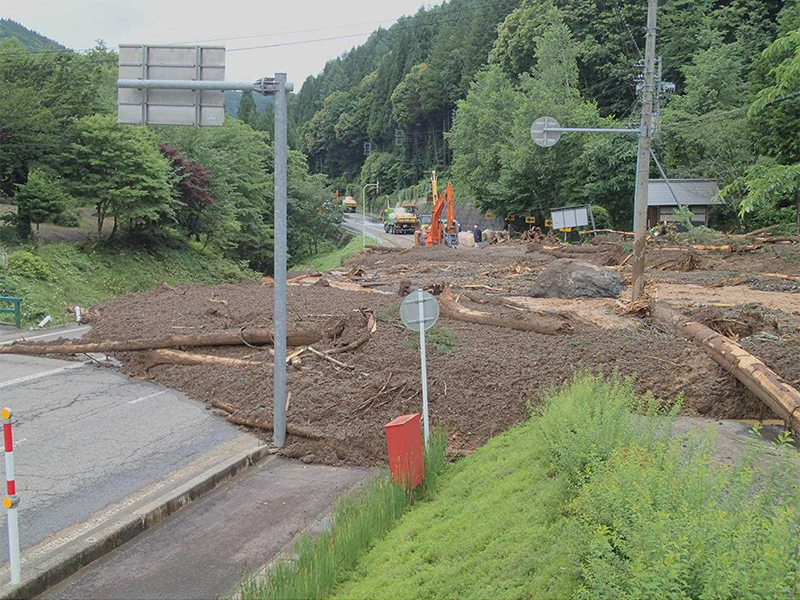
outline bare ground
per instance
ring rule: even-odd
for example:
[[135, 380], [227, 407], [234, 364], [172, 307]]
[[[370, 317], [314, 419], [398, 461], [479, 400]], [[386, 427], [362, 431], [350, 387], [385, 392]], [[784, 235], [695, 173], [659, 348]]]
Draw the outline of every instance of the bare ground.
[[[525, 297], [531, 283], [553, 258], [547, 250], [508, 244], [486, 248], [452, 250], [442, 247], [388, 252], [375, 250], [353, 257], [343, 269], [289, 287], [289, 327], [323, 328], [337, 318], [346, 317], [347, 325], [340, 337], [314, 346], [326, 352], [342, 347], [364, 333], [364, 310], [377, 316], [377, 330], [365, 346], [335, 357], [355, 369], [342, 368], [306, 352], [298, 366], [288, 368], [289, 422], [321, 433], [320, 441], [291, 436], [283, 453], [306, 461], [374, 465], [384, 462], [385, 446], [382, 425], [398, 415], [420, 410], [419, 354], [398, 318], [399, 288], [447, 283], [457, 295], [466, 290], [523, 304], [536, 314], [555, 314], [571, 323], [570, 332], [551, 336], [443, 319], [437, 326], [452, 343], [448, 354], [428, 350], [432, 422], [447, 426], [451, 454], [467, 454], [494, 435], [524, 420], [549, 388], [561, 384], [583, 368], [635, 377], [637, 388], [672, 403], [682, 396], [684, 415], [721, 419], [766, 419], [773, 416], [756, 398], [692, 343], [655, 331], [646, 321], [622, 313], [616, 300], [544, 300]], [[769, 273], [800, 274], [797, 264], [774, 256], [772, 249], [743, 254], [702, 253], [692, 271], [658, 270], [663, 262], [680, 262], [685, 252], [657, 251], [650, 253], [651, 292], [721, 332], [738, 338], [743, 346], [791, 382], [800, 383], [800, 364], [796, 359], [800, 337], [800, 294], [795, 291], [742, 290], [741, 274]], [[268, 285], [251, 284], [168, 288], [127, 296], [94, 307], [92, 339], [120, 339], [271, 325], [273, 289]], [[272, 373], [270, 367], [148, 366], [139, 353], [120, 355], [126, 373], [177, 388], [206, 403], [222, 400], [236, 408], [238, 416], [268, 423], [272, 418]], [[272, 362], [267, 348], [238, 347], [203, 349], [202, 353]], [[466, 307], [512, 318], [528, 318], [528, 311], [508, 306], [477, 304], [461, 294], [459, 301]], [[601, 264], [617, 264], [625, 259], [619, 244], [583, 258]], [[388, 284], [367, 290], [360, 286], [363, 282]], [[750, 277], [755, 282], [793, 281]]]

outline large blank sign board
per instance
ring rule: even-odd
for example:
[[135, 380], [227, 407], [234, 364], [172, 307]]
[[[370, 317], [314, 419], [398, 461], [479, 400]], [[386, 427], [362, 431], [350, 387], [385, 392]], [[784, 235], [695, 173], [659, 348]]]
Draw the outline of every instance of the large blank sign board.
[[[222, 91], [179, 89], [148, 89], [118, 88], [118, 123], [126, 124], [208, 126], [222, 126], [225, 120], [224, 95]], [[119, 49], [119, 79], [225, 81], [225, 47], [173, 46], [122, 45]]]
[[552, 228], [557, 230], [571, 228], [586, 226], [589, 224], [588, 206], [577, 206], [575, 207], [570, 207], [554, 209], [551, 212]]

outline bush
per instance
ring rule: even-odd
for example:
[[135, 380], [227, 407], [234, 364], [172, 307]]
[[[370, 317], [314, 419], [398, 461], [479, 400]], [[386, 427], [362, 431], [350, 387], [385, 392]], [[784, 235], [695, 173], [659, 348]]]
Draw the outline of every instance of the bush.
[[[800, 547], [797, 536], [800, 526], [800, 508], [794, 475], [770, 480], [767, 488], [757, 491], [753, 469], [749, 462], [736, 469], [726, 468], [712, 463], [705, 443], [692, 444], [685, 450], [676, 441], [659, 453], [633, 446], [616, 450], [598, 476], [583, 488], [572, 507], [590, 537], [583, 564], [583, 586], [576, 598], [663, 599], [708, 598], [796, 598], [800, 592]], [[790, 458], [783, 470], [791, 474], [793, 463]]]
[[[580, 374], [559, 391], [553, 390], [549, 392], [544, 405], [536, 411], [542, 416], [535, 424], [547, 445], [555, 468], [566, 473], [573, 485], [581, 485], [589, 481], [603, 463], [609, 459], [617, 448], [638, 444], [649, 447], [664, 439], [669, 433], [672, 420], [648, 417], [676, 415], [680, 407], [679, 402], [670, 410], [650, 395], [638, 396], [633, 392], [633, 379], [621, 379], [617, 374], [605, 379], [602, 375]], [[631, 413], [640, 413], [642, 418], [633, 417]], [[576, 415], [581, 415], [580, 422], [576, 421]]]
[[79, 209], [76, 207], [68, 207], [52, 219], [52, 223], [55, 225], [65, 227], [76, 228], [81, 225], [81, 217]]
[[52, 275], [52, 273], [43, 259], [25, 250], [20, 250], [9, 255], [8, 262], [9, 272], [14, 275], [31, 279], [48, 280]]
[[612, 229], [612, 219], [608, 210], [602, 206], [596, 205], [592, 205], [591, 210], [596, 229]]

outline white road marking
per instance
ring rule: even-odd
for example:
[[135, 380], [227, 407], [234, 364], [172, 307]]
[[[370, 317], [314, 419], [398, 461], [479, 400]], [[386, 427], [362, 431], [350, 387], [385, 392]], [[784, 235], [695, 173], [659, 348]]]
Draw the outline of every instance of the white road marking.
[[62, 337], [67, 334], [89, 331], [91, 329], [90, 325], [85, 327], [67, 330], [23, 338], [1, 342], [0, 345], [10, 345], [16, 342], [24, 342], [51, 337]]
[[9, 387], [30, 381], [58, 374], [66, 371], [84, 367], [87, 363], [83, 362], [68, 365], [63, 367], [30, 375], [0, 383], [0, 389]]
[[126, 404], [137, 404], [141, 402], [158, 396], [166, 393], [166, 391], [160, 391], [158, 392], [152, 393], [130, 401]]

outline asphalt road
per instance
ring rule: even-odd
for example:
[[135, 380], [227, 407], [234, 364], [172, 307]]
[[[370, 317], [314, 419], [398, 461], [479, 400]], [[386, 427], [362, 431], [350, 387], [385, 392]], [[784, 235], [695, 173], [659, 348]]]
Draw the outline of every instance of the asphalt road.
[[[390, 247], [409, 248], [414, 246], [414, 238], [413, 234], [389, 234], [384, 231], [382, 223], [373, 220], [367, 217], [366, 227], [367, 235], [378, 241], [381, 246]], [[361, 213], [345, 213], [343, 227], [357, 235], [361, 235], [363, 231], [363, 219]]]
[[41, 596], [42, 600], [95, 599], [173, 599], [230, 597], [245, 576], [253, 574], [275, 557], [301, 531], [305, 530], [330, 508], [341, 494], [361, 484], [371, 472], [365, 469], [304, 464], [279, 458], [274, 458], [224, 484], [181, 510], [164, 522], [83, 569]]
[[[16, 420], [14, 427], [17, 489], [21, 500], [19, 507], [22, 552], [67, 528], [82, 522], [110, 504], [119, 501], [225, 445], [250, 443], [240, 431], [207, 411], [201, 403], [190, 400], [180, 393], [150, 383], [127, 379], [114, 369], [102, 367], [85, 358], [80, 362], [14, 355], [0, 355], [0, 405], [13, 409]], [[80, 337], [89, 327], [74, 327], [64, 333], [32, 333], [27, 339], [51, 340], [60, 337]], [[6, 519], [0, 520], [0, 564], [8, 559]], [[0, 330], [0, 344], [7, 344], [16, 336], [4, 328]], [[252, 437], [252, 447], [259, 443]]]

